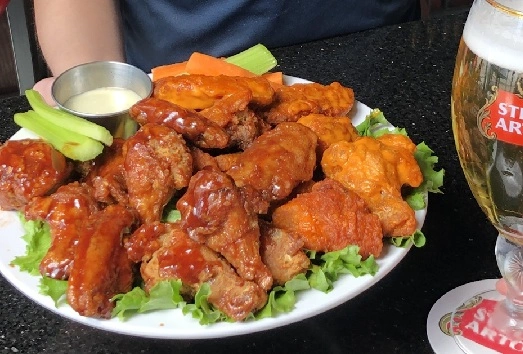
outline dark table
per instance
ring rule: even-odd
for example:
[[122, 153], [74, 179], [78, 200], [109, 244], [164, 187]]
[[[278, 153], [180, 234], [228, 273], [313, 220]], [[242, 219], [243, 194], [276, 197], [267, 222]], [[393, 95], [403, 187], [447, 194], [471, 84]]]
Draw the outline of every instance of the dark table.
[[[428, 214], [423, 229], [428, 242], [423, 248], [412, 248], [402, 262], [373, 287], [337, 308], [304, 321], [264, 332], [221, 339], [183, 341], [143, 339], [103, 332], [62, 318], [38, 306], [16, 290], [0, 276], [0, 352], [43, 353], [228, 353], [433, 353], [426, 332], [426, 320], [431, 307], [446, 292], [465, 283], [499, 276], [494, 255], [496, 231], [488, 222], [470, 193], [460, 168], [451, 132], [450, 109], [451, 80], [455, 56], [466, 15], [466, 12], [439, 15], [428, 20], [387, 27], [316, 42], [273, 50], [284, 73], [323, 83], [337, 81], [354, 88], [357, 99], [372, 107], [379, 107], [396, 126], [405, 127], [415, 142], [425, 141], [440, 158], [439, 167], [447, 170], [442, 194], [430, 194]], [[12, 120], [13, 113], [29, 109], [24, 97], [0, 100], [1, 140], [5, 142], [17, 129]]]

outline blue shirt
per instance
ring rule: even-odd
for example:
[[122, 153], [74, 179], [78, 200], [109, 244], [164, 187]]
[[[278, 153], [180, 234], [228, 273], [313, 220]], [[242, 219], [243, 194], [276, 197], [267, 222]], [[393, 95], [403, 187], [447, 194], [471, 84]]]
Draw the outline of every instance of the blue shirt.
[[234, 54], [260, 42], [269, 48], [302, 43], [308, 41], [340, 35], [365, 29], [412, 20], [419, 18], [419, 0], [246, 0], [120, 0], [120, 7], [126, 56], [128, 62], [147, 71], [156, 66], [186, 60], [192, 52], [197, 51], [216, 56], [226, 56]]

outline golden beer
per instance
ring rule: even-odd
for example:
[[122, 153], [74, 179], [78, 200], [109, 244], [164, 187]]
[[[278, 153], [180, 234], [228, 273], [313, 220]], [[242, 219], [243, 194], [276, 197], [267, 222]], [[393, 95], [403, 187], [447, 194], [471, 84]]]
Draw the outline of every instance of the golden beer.
[[[508, 8], [488, 0], [482, 0], [483, 6], [475, 4], [470, 11], [459, 47], [453, 79], [451, 106], [453, 133], [460, 162], [469, 185], [475, 198], [492, 223], [504, 237], [523, 244], [523, 28], [523, 11]], [[519, 26], [520, 30], [519, 35], [514, 32]], [[523, 1], [519, 1], [519, 6], [523, 6]]]

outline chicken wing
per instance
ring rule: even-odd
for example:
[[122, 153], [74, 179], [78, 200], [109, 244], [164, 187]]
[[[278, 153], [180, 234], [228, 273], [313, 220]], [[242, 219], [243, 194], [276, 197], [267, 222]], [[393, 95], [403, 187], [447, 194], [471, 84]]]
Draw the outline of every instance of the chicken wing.
[[43, 196], [48, 195], [56, 190], [70, 176], [72, 169], [72, 165], [66, 160], [65, 156], [55, 149], [49, 144], [41, 140], [25, 139], [27, 140], [10, 140], [0, 147], [0, 210], [21, 210], [30, 199], [37, 196]]
[[224, 148], [228, 146], [229, 142], [229, 135], [224, 129], [210, 120], [195, 112], [161, 99], [151, 97], [142, 100], [133, 105], [129, 111], [131, 117], [142, 126], [148, 123], [155, 123], [164, 125], [171, 128], [199, 147], [204, 148]]
[[345, 188], [337, 181], [330, 179], [325, 179], [313, 185], [311, 192], [300, 194], [295, 198], [275, 209], [272, 215], [272, 224], [276, 227], [282, 229], [303, 240], [305, 249], [328, 252], [339, 250], [351, 245], [356, 245], [360, 247], [360, 254], [365, 258], [372, 254], [377, 258], [381, 254], [383, 243], [383, 234], [379, 218], [370, 212], [363, 199], [353, 192]]
[[352, 142], [341, 141], [330, 146], [324, 153], [321, 163], [325, 175], [340, 182], [347, 188], [355, 192], [363, 198], [373, 213], [379, 216], [385, 236], [409, 236], [416, 230], [416, 223], [415, 214], [411, 207], [403, 200], [401, 190], [404, 185], [415, 187], [419, 186], [424, 179], [413, 153], [416, 147], [408, 137], [397, 134], [386, 134], [379, 138], [364, 137]]
[[62, 186], [54, 193], [46, 197], [34, 197], [26, 206], [24, 211], [26, 220], [44, 220], [49, 226], [52, 239], [51, 245], [48, 251], [41, 261], [39, 268], [41, 274], [48, 277], [64, 280], [68, 279], [74, 260], [74, 254], [81, 230], [83, 229], [90, 215], [96, 212], [100, 209], [98, 202], [93, 198], [91, 188], [87, 185], [75, 182]]
[[260, 251], [263, 261], [272, 273], [275, 284], [282, 285], [294, 277], [299, 274], [304, 273], [308, 270], [310, 264], [310, 260], [305, 253], [303, 249], [304, 243], [302, 239], [274, 226], [267, 222], [260, 221], [261, 241]]
[[173, 130], [165, 126], [154, 124], [145, 124], [133, 136], [127, 139], [123, 147], [124, 161], [124, 174], [129, 196], [129, 204], [138, 211], [142, 223], [149, 223], [161, 220], [163, 210], [176, 191], [187, 186], [193, 170], [193, 163], [191, 154], [182, 137]]
[[101, 155], [100, 155], [91, 162], [88, 172], [84, 180], [85, 183], [93, 188], [93, 195], [98, 201], [107, 204], [111, 204], [118, 203], [122, 205], [128, 205], [128, 199], [127, 188], [124, 175], [124, 163], [123, 148], [124, 140], [120, 139], [114, 139], [113, 144], [105, 148]]
[[233, 158], [230, 168], [225, 172], [232, 177], [236, 185], [241, 188], [250, 187], [259, 192], [264, 200], [271, 201], [282, 199], [289, 195], [297, 184], [311, 179], [316, 165], [316, 150], [317, 138], [316, 134], [302, 124], [292, 122], [279, 124], [273, 129], [265, 133], [256, 139], [251, 146]]
[[206, 168], [196, 173], [191, 179], [186, 192], [178, 201], [176, 205], [181, 214], [181, 225], [193, 240], [206, 245], [213, 250], [224, 256], [235, 269], [242, 278], [255, 282], [260, 285], [263, 289], [268, 290], [272, 285], [272, 277], [269, 271], [261, 259], [259, 248], [259, 239], [260, 235], [257, 215], [247, 210], [241, 194], [230, 177], [221, 171]]
[[337, 82], [334, 82], [329, 85], [322, 85], [318, 83], [300, 83], [289, 86], [281, 86], [276, 92], [276, 96], [273, 103], [265, 110], [261, 112], [266, 121], [272, 124], [277, 124], [283, 122], [295, 122], [301, 117], [313, 113], [318, 113], [330, 116], [342, 116], [347, 114], [351, 109], [354, 103], [354, 93], [352, 89], [344, 86]]
[[245, 111], [249, 105], [264, 106], [272, 103], [274, 91], [269, 82], [264, 77], [235, 77], [222, 75], [218, 76], [192, 75], [169, 76], [155, 82], [154, 97], [168, 101], [186, 108], [195, 110], [222, 127], [227, 126], [238, 112]]
[[115, 204], [107, 207], [98, 213], [92, 214], [82, 230], [75, 250], [74, 263], [71, 272], [66, 293], [68, 304], [81, 315], [89, 317], [110, 318], [114, 303], [110, 300], [117, 294], [131, 291], [133, 280], [133, 274], [132, 263], [128, 258], [121, 241], [123, 235], [128, 232], [135, 221], [134, 214], [123, 206]]
[[317, 155], [317, 161], [320, 162], [324, 151], [332, 144], [339, 141], [355, 141], [359, 136], [357, 130], [352, 124], [352, 122], [350, 118], [346, 116], [338, 117], [332, 117], [321, 114], [317, 114], [313, 113], [299, 118], [298, 123], [302, 124], [310, 128], [318, 136]]
[[141, 226], [125, 243], [128, 252], [134, 261], [141, 261], [141, 273], [147, 292], [160, 281], [164, 280], [177, 279], [181, 280], [183, 285], [181, 291], [186, 297], [192, 298], [202, 284], [208, 283], [210, 287], [209, 303], [236, 321], [243, 320], [251, 313], [263, 307], [267, 300], [267, 294], [261, 287], [250, 281], [245, 280], [238, 276], [232, 267], [218, 254], [206, 246], [192, 240], [179, 224], [165, 224], [155, 223]]

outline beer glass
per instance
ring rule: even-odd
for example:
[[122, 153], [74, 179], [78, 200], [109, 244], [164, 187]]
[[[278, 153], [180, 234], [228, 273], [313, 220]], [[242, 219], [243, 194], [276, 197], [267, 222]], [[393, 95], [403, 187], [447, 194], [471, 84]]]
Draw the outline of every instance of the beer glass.
[[[499, 233], [495, 249], [497, 262], [508, 289], [505, 298], [499, 301], [489, 317], [489, 324], [494, 330], [513, 340], [523, 340], [523, 0], [475, 0], [470, 9], [458, 50], [453, 77], [451, 103], [452, 125], [456, 148], [465, 177], [477, 202]], [[457, 343], [464, 349], [463, 343]]]

